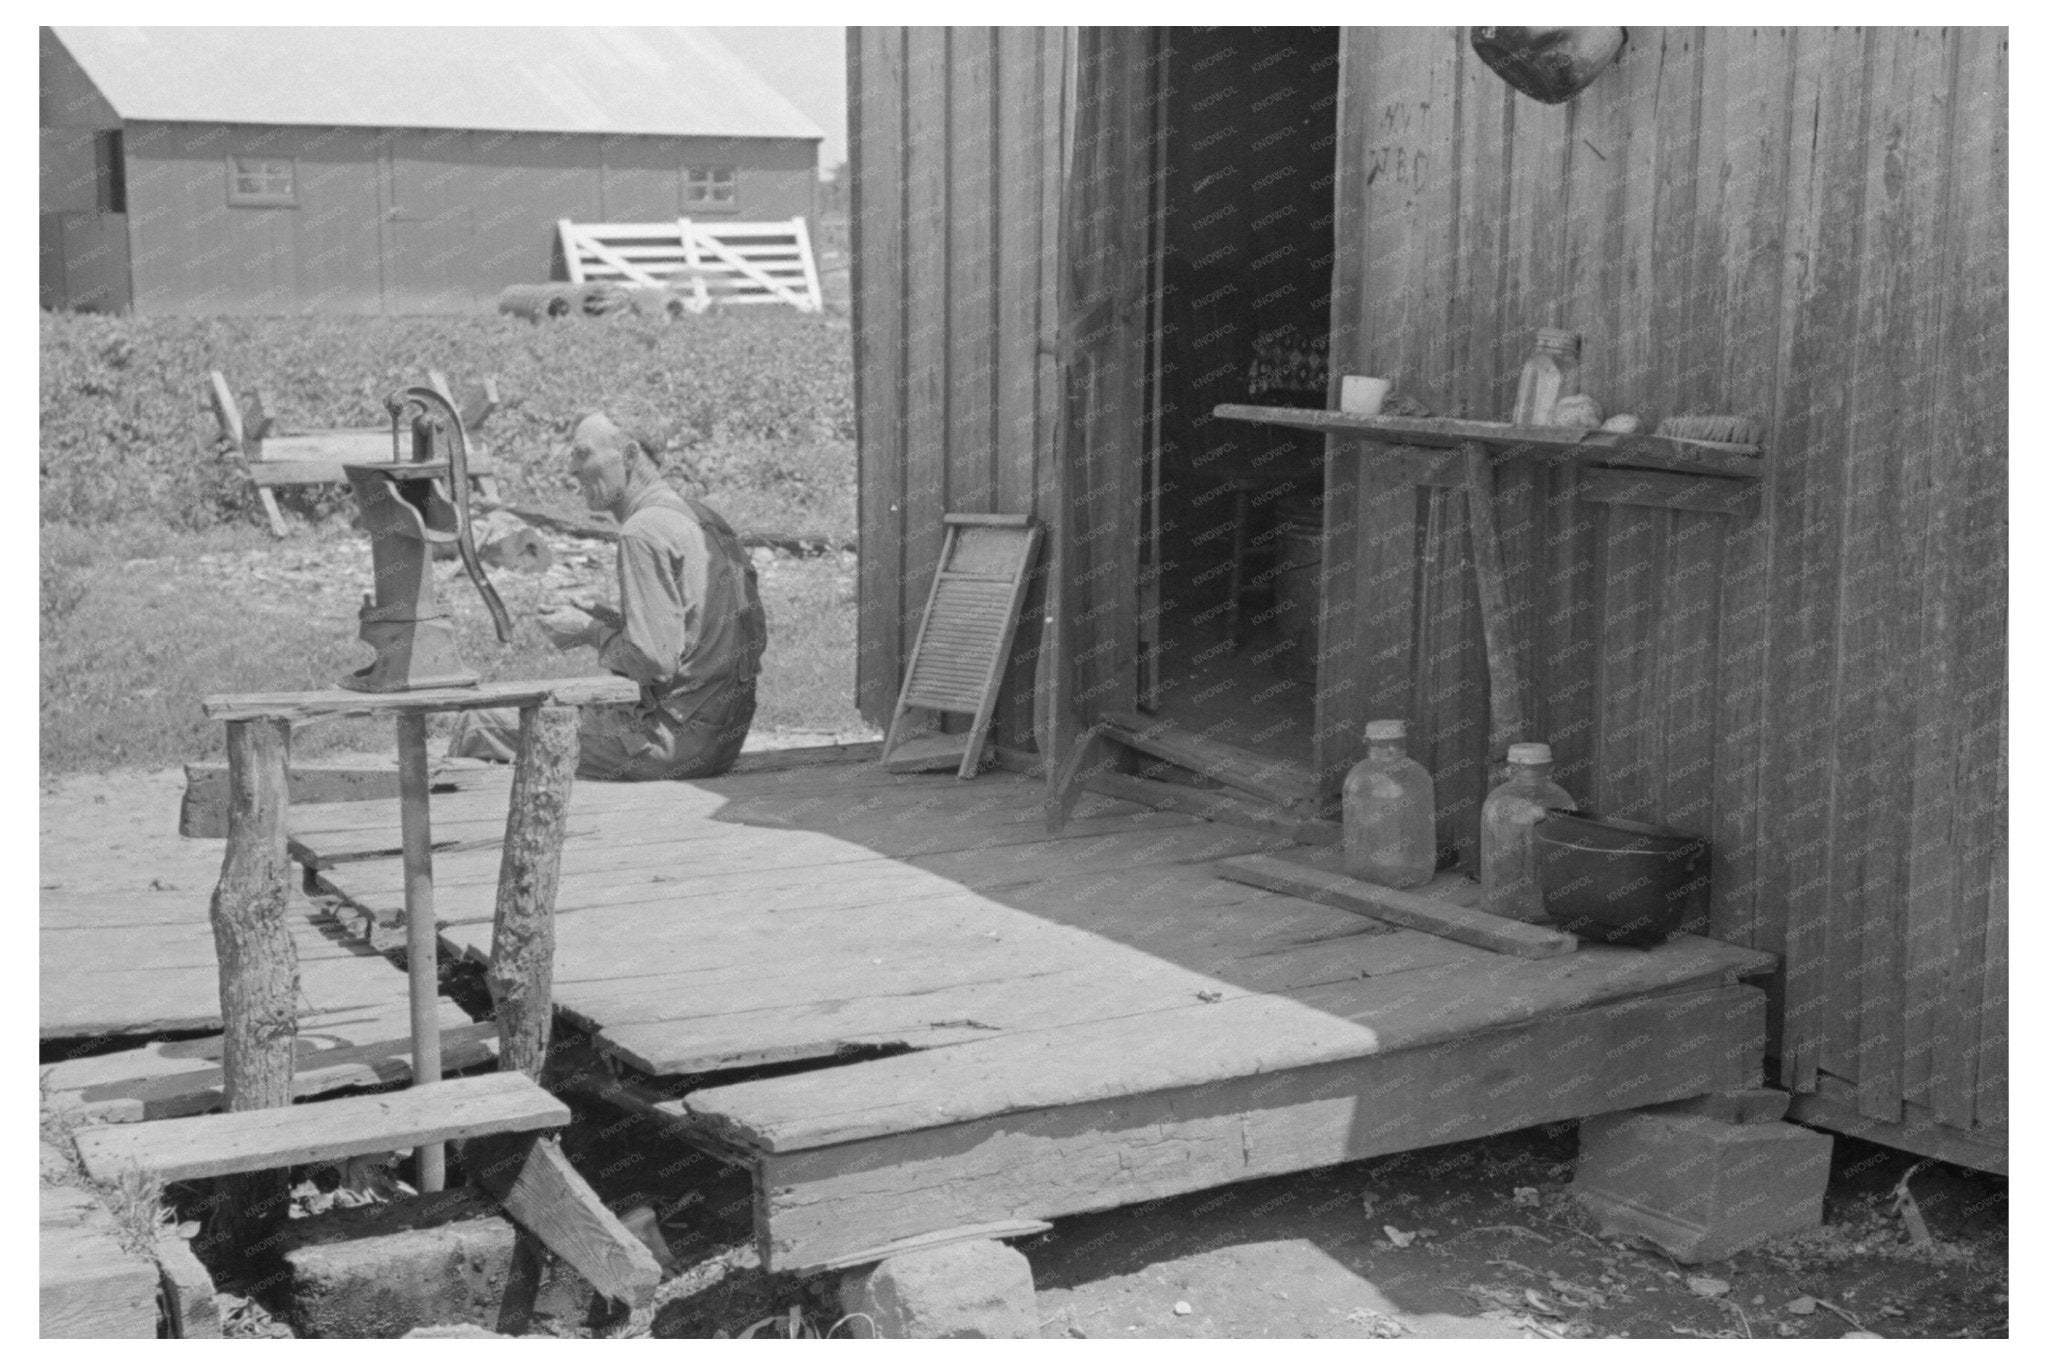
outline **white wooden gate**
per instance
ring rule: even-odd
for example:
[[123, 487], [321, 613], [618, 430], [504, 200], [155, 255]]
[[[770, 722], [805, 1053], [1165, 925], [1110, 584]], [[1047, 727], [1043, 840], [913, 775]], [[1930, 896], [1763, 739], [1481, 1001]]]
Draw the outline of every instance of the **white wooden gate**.
[[778, 222], [700, 222], [685, 218], [668, 222], [577, 224], [567, 219], [559, 220], [562, 251], [573, 283], [612, 281], [629, 286], [670, 288], [686, 295], [694, 312], [716, 304], [785, 304], [804, 312], [822, 312], [822, 293], [805, 220], [800, 217]]

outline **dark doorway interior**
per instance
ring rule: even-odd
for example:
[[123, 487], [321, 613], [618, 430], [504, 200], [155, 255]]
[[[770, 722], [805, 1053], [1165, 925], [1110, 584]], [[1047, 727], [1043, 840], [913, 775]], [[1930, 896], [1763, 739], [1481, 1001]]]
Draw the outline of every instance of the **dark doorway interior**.
[[1310, 762], [1323, 453], [1319, 436], [1214, 419], [1218, 402], [1324, 407], [1332, 265], [1339, 31], [1333, 28], [1172, 28], [1167, 35], [1163, 226], [1151, 451], [1146, 482], [1155, 523], [1144, 553], [1158, 569], [1159, 601], [1139, 685], [1154, 712], [1219, 739]]

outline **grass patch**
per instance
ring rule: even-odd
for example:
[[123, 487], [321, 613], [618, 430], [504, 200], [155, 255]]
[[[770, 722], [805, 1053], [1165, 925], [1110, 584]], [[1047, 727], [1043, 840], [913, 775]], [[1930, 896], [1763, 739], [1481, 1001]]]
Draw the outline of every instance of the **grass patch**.
[[[669, 421], [678, 479], [716, 493], [758, 482], [823, 510], [840, 487], [850, 533], [852, 467], [832, 464], [854, 438], [849, 330], [844, 319], [763, 310], [668, 321], [633, 317], [571, 318], [538, 324], [500, 315], [430, 318], [134, 318], [45, 313], [41, 317], [40, 412], [41, 510], [43, 521], [102, 526], [140, 515], [188, 530], [253, 518], [254, 495], [229, 452], [222, 450], [204, 390], [208, 370], [219, 369], [241, 397], [263, 386], [286, 428], [386, 425], [382, 395], [439, 368], [459, 386], [497, 375], [503, 405], [481, 431], [501, 465], [501, 482], [513, 497], [549, 499], [564, 487], [553, 456], [574, 416], [624, 395], [651, 402]], [[297, 511], [330, 510], [346, 503], [345, 487], [287, 491]]]
[[[240, 393], [264, 385], [287, 426], [381, 425], [381, 395], [438, 367], [459, 384], [495, 373], [503, 404], [485, 429], [508, 498], [569, 511], [580, 507], [557, 452], [573, 417], [618, 395], [652, 401], [674, 433], [665, 477], [715, 507], [738, 528], [852, 539], [856, 529], [850, 339], [844, 320], [766, 311], [669, 322], [631, 317], [571, 318], [539, 325], [503, 316], [443, 318], [136, 318], [43, 314], [41, 325], [40, 751], [44, 774], [172, 765], [221, 755], [224, 727], [201, 716], [198, 703], [207, 693], [322, 689], [367, 660], [355, 613], [370, 580], [367, 542], [334, 514], [350, 506], [346, 486], [281, 491], [294, 533], [282, 543], [260, 531], [249, 482], [219, 444], [202, 389], [207, 370], [221, 369]], [[852, 703], [856, 621], [852, 561], [838, 556], [778, 560], [760, 573], [769, 630], [755, 728], [866, 734]], [[514, 641], [501, 647], [473, 590], [452, 562], [439, 568], [465, 660], [490, 680], [585, 675], [599, 671], [589, 650], [563, 656], [546, 643], [532, 621], [561, 597], [538, 579], [502, 572], [492, 576], [516, 621]], [[334, 719], [294, 727], [296, 755], [390, 749], [389, 722]], [[610, 548], [591, 545], [591, 572], [609, 579]]]
[[[156, 768], [221, 756], [225, 727], [202, 717], [198, 702], [207, 693], [322, 689], [369, 658], [356, 636], [356, 611], [369, 579], [368, 543], [338, 523], [279, 544], [251, 528], [108, 538], [45, 530], [41, 641], [41, 762], [45, 775], [126, 767]], [[853, 568], [846, 557], [779, 558], [759, 575], [770, 628], [754, 728], [866, 733], [852, 703], [854, 654]], [[513, 643], [499, 646], [479, 598], [455, 563], [438, 565], [441, 598], [455, 620], [462, 657], [488, 679], [576, 676], [598, 672], [593, 652], [558, 653], [541, 636], [533, 619], [558, 601], [558, 592], [534, 577], [500, 572], [492, 576], [516, 623]], [[392, 742], [389, 722], [348, 718], [295, 725], [294, 755], [388, 750]], [[610, 548], [592, 546], [590, 572], [608, 573]]]

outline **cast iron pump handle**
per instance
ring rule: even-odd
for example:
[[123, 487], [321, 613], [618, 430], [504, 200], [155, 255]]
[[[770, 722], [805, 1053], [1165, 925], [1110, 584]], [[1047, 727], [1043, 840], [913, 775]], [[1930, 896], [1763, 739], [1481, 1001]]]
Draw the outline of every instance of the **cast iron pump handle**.
[[[465, 437], [460, 415], [448, 399], [432, 387], [414, 385], [397, 390], [387, 396], [384, 403], [392, 418], [394, 463], [435, 461], [441, 446], [446, 445], [450, 491], [457, 513], [457, 544], [465, 570], [477, 588], [491, 614], [499, 643], [511, 643], [513, 626], [508, 612], [485, 572], [473, 539]], [[409, 457], [402, 452], [401, 436], [409, 409], [416, 409], [411, 418], [412, 451]]]

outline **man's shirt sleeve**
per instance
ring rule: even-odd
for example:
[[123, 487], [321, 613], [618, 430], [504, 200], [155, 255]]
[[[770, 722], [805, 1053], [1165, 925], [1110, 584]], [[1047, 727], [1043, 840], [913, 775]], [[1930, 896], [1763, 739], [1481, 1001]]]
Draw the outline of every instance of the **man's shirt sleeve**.
[[599, 662], [603, 667], [646, 685], [661, 686], [674, 676], [687, 643], [686, 602], [682, 587], [672, 574], [668, 555], [649, 539], [630, 533], [621, 536], [618, 554], [620, 609], [625, 624], [600, 647]]

